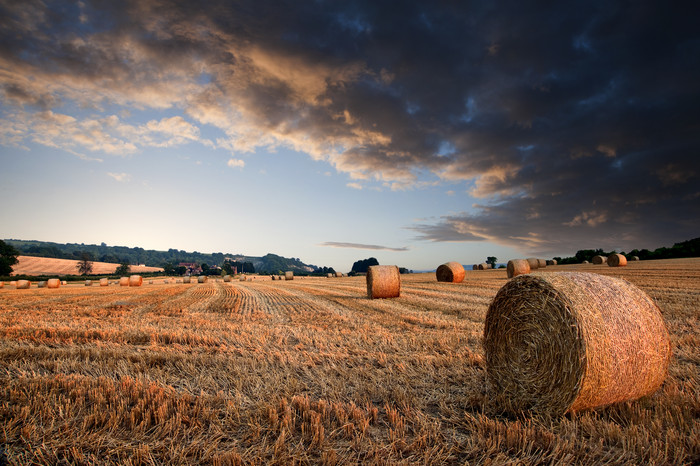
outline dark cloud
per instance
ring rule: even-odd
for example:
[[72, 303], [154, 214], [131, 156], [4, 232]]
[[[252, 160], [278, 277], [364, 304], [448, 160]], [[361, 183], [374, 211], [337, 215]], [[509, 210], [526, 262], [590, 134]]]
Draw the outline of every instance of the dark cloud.
[[285, 144], [324, 160], [359, 181], [397, 186], [445, 179], [463, 181], [466, 190], [480, 202], [430, 224], [414, 226], [421, 239], [436, 241], [486, 240], [540, 252], [568, 252], [578, 247], [654, 247], [700, 234], [700, 42], [694, 13], [684, 3], [576, 1], [572, 2], [306, 2], [211, 1], [206, 3], [145, 0], [112, 3], [94, 0], [81, 7], [58, 2], [0, 3], [3, 24], [0, 28], [0, 85], [6, 102], [45, 110], [71, 99], [90, 106], [105, 102], [145, 107], [181, 108], [198, 123], [214, 124], [227, 134], [232, 151]]
[[402, 252], [410, 250], [406, 247], [395, 248], [377, 245], [362, 244], [358, 243], [338, 242], [325, 242], [320, 244], [320, 246], [328, 247], [341, 248], [363, 249], [374, 250], [384, 250], [398, 252]]

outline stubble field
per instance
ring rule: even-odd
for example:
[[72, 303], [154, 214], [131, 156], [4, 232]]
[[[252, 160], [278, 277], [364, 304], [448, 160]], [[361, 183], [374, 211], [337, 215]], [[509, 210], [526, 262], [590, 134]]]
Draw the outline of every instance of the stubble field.
[[553, 419], [504, 415], [489, 397], [481, 343], [487, 306], [506, 279], [506, 270], [469, 271], [462, 284], [437, 283], [434, 274], [403, 275], [401, 298], [386, 300], [367, 300], [365, 278], [299, 278], [289, 281], [210, 282], [203, 284], [163, 284], [162, 280], [138, 288], [66, 286], [59, 289], [0, 290], [0, 454], [11, 464], [213, 464], [268, 463], [543, 464], [692, 464], [700, 461], [700, 258], [632, 263], [623, 269], [592, 265], [547, 267], [544, 271], [586, 271], [623, 277], [643, 289], [658, 303], [670, 332], [674, 352], [667, 379], [657, 394], [632, 402]]

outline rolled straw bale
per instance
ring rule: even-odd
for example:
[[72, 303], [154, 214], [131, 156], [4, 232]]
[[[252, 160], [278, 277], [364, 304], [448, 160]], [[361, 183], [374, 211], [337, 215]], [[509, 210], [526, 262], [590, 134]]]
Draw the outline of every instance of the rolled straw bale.
[[327, 278], [333, 278], [334, 276], [334, 274], [330, 273], [328, 273], [327, 276]]
[[490, 305], [486, 317], [483, 343], [486, 357], [487, 376], [497, 401], [508, 411], [517, 412], [527, 410], [556, 416], [638, 398], [656, 392], [666, 376], [671, 354], [669, 335], [658, 306], [642, 291], [625, 280], [591, 273], [573, 272], [553, 272], [555, 273], [522, 275], [507, 282], [499, 291]]
[[550, 266], [557, 265], [557, 261], [555, 260], [547, 260], [546, 263], [547, 266]]
[[17, 280], [15, 283], [16, 290], [17, 289], [29, 289], [31, 285], [31, 282], [27, 280]]
[[142, 286], [143, 282], [143, 280], [142, 276], [138, 275], [131, 275], [128, 280], [128, 285], [131, 287], [135, 287]]
[[597, 255], [592, 258], [592, 263], [596, 265], [600, 265], [606, 263], [607, 259], [606, 257], [599, 255]]
[[11, 286], [15, 286], [17, 285], [17, 281], [10, 281], [9, 284]]
[[61, 281], [58, 279], [54, 278], [47, 280], [47, 287], [51, 289], [56, 289], [60, 287], [61, 285]]
[[633, 257], [629, 260], [634, 261], [638, 261], [641, 259], [637, 256], [631, 256]]
[[0, 289], [4, 288], [4, 284], [5, 284], [4, 282], [0, 281]]
[[245, 275], [241, 275], [239, 280], [243, 282], [246, 281], [246, 277]]
[[474, 264], [472, 268], [472, 270], [478, 270], [478, 264]]
[[294, 277], [293, 272], [294, 271], [285, 271], [285, 280], [293, 280]]
[[199, 276], [198, 279], [198, 283], [206, 283], [208, 281], [208, 277], [206, 276]]
[[119, 285], [123, 287], [125, 286], [129, 286], [129, 277], [120, 277], [119, 284]]
[[62, 281], [61, 284], [63, 285], [67, 285], [67, 281]]
[[387, 266], [378, 265], [369, 267], [366, 275], [367, 291], [369, 299], [382, 298], [388, 298], [399, 297], [401, 284], [400, 279], [400, 275], [398, 266]]
[[37, 283], [37, 287], [40, 288], [45, 288], [47, 286], [47, 282], [45, 281], [38, 281]]
[[85, 286], [92, 286], [92, 280], [85, 280]]
[[223, 277], [223, 281], [226, 282], [231, 282], [231, 277], [230, 275], [226, 275]]
[[613, 267], [619, 267], [626, 266], [627, 264], [627, 260], [625, 256], [621, 254], [612, 254], [607, 257], [607, 262], [608, 266]]
[[547, 264], [547, 261], [543, 259], [538, 259], [539, 267], [540, 268], [546, 268]]
[[465, 276], [465, 272], [464, 268], [460, 263], [452, 261], [442, 264], [437, 268], [436, 273], [436, 277], [438, 282], [443, 282], [460, 283], [464, 280]]
[[102, 278], [101, 280], [100, 278], [99, 285], [102, 286], [108, 286], [109, 284], [109, 280], [106, 278]]
[[183, 283], [189, 284], [191, 280], [189, 276], [185, 276], [183, 279]]
[[479, 264], [478, 265], [478, 270], [487, 270], [488, 268], [488, 264], [486, 263], [481, 263]]
[[519, 275], [526, 274], [530, 273], [530, 266], [528, 261], [524, 259], [514, 259], [508, 261], [507, 266], [507, 278], [513, 278]]
[[539, 260], [536, 258], [527, 258], [526, 260], [528, 261], [530, 268], [531, 271], [537, 270], [539, 267]]
[[336, 272], [335, 275], [336, 277], [340, 278], [344, 277], [343, 276], [342, 272]]
[[589, 261], [585, 260], [581, 263], [584, 264], [589, 264]]

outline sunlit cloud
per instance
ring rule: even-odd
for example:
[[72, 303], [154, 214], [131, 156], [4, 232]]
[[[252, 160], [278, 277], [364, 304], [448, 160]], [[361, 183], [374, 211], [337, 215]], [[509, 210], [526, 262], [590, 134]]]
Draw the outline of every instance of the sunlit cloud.
[[227, 165], [232, 168], [241, 168], [245, 167], [245, 162], [243, 161], [244, 160], [232, 158], [228, 160]]
[[382, 250], [398, 252], [402, 252], [411, 250], [407, 247], [398, 247], [400, 248], [376, 245], [356, 243], [342, 242], [325, 242], [318, 245], [325, 247], [342, 248], [361, 249], [372, 250]]
[[131, 179], [131, 175], [126, 173], [115, 173], [109, 172], [106, 174], [115, 180], [121, 183], [128, 183]]

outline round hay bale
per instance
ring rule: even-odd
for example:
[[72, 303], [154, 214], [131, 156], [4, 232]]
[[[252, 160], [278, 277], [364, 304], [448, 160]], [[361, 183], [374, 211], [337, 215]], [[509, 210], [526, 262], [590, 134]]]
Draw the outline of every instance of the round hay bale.
[[123, 287], [128, 286], [129, 286], [129, 277], [120, 277], [119, 281], [119, 285]]
[[589, 264], [589, 261], [585, 260], [581, 263], [584, 264]]
[[143, 282], [143, 280], [142, 276], [138, 275], [131, 275], [128, 279], [128, 285], [131, 287], [135, 287], [142, 286]]
[[606, 257], [599, 255], [597, 255], [592, 258], [592, 263], [596, 265], [600, 265], [606, 263], [607, 259]]
[[200, 283], [206, 283], [208, 281], [208, 277], [206, 276], [199, 276], [197, 280], [199, 284]]
[[27, 280], [17, 280], [15, 283], [15, 288], [18, 289], [29, 289], [31, 285], [31, 282]]
[[625, 256], [621, 254], [612, 254], [607, 257], [607, 262], [608, 266], [613, 267], [619, 267], [626, 266], [627, 264], [627, 260]]
[[242, 282], [245, 282], [246, 281], [246, 277], [245, 275], [241, 275], [239, 280]]
[[327, 276], [327, 278], [333, 278], [334, 276], [334, 274], [332, 273], [328, 273]]
[[226, 275], [223, 277], [223, 281], [226, 282], [231, 282], [231, 277], [230, 275]]
[[5, 283], [1, 281], [0, 282], [0, 289], [4, 288]]
[[546, 268], [547, 264], [547, 261], [543, 259], [538, 259], [538, 264], [539, 268]]
[[85, 286], [92, 286], [92, 280], [85, 280]]
[[9, 284], [11, 286], [15, 286], [17, 285], [17, 281], [10, 281]]
[[537, 270], [539, 267], [539, 259], [535, 258], [527, 258], [526, 260], [528, 261], [530, 268], [531, 271]]
[[452, 261], [442, 264], [437, 268], [436, 273], [436, 277], [438, 282], [460, 283], [464, 280], [465, 276], [465, 272], [464, 268], [460, 263]]
[[47, 280], [47, 287], [51, 289], [55, 289], [60, 288], [61, 284], [61, 281], [58, 279], [54, 278]]
[[488, 264], [486, 263], [481, 263], [477, 265], [478, 270], [487, 270], [488, 268]]
[[550, 266], [557, 265], [557, 261], [555, 260], [547, 260], [546, 263], [547, 266]]
[[511, 413], [527, 410], [555, 416], [639, 398], [657, 391], [666, 376], [671, 354], [669, 335], [658, 306], [642, 291], [625, 280], [591, 273], [573, 272], [555, 272], [546, 274], [522, 275], [507, 282], [499, 291], [490, 305], [486, 317], [483, 343], [486, 357], [487, 376], [498, 403]]
[[153, 280], [149, 280], [148, 283], [150, 285], [152, 285], [154, 283]]
[[634, 261], [638, 261], [641, 259], [637, 256], [631, 256], [633, 257], [629, 260]]
[[109, 281], [108, 278], [101, 278], [99, 282], [99, 285], [102, 286], [107, 286], [109, 285]]
[[185, 276], [183, 279], [183, 283], [189, 284], [191, 282], [191, 278], [189, 276]]
[[294, 271], [286, 271], [284, 277], [285, 275], [285, 280], [293, 280], [294, 277], [293, 272]]
[[47, 287], [47, 282], [45, 281], [38, 281], [37, 283], [37, 287], [39, 288], [43, 288]]
[[401, 284], [399, 270], [398, 266], [387, 266], [377, 265], [368, 267], [366, 278], [368, 298], [372, 299], [379, 298], [388, 298], [399, 297]]
[[67, 281], [62, 281], [61, 284], [63, 285], [67, 285]]
[[341, 272], [336, 272], [335, 275], [336, 277], [341, 278], [343, 277], [343, 273]]
[[509, 260], [507, 264], [507, 276], [509, 279], [515, 277], [519, 275], [526, 274], [530, 273], [530, 266], [528, 261], [524, 259], [516, 259], [512, 260]]

